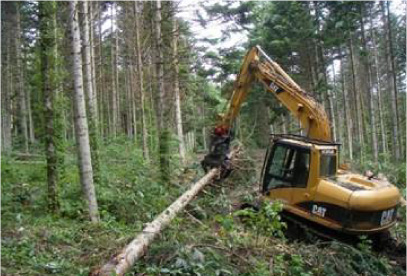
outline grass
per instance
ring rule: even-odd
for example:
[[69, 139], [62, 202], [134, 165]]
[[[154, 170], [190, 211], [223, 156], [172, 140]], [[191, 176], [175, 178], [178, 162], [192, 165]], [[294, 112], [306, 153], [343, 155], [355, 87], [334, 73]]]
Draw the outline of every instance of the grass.
[[[67, 153], [65, 169], [59, 188], [60, 210], [58, 214], [48, 214], [46, 207], [46, 171], [44, 162], [26, 163], [17, 162], [16, 157], [2, 157], [2, 244], [1, 275], [87, 275], [106, 261], [132, 239], [143, 228], [143, 224], [150, 221], [182, 193], [188, 186], [202, 175], [196, 163], [183, 170], [176, 169], [170, 183], [160, 184], [156, 166], [143, 164], [141, 152], [125, 142], [104, 146], [101, 153], [102, 165], [102, 183], [96, 187], [102, 222], [96, 226], [87, 221], [86, 207], [83, 202], [74, 153]], [[389, 264], [388, 260], [363, 249], [355, 249], [339, 243], [311, 244], [293, 243], [266, 231], [261, 231], [260, 235], [235, 215], [237, 204], [244, 198], [254, 200], [253, 189], [256, 178], [254, 164], [248, 159], [237, 165], [245, 170], [236, 171], [225, 181], [210, 186], [179, 215], [152, 245], [146, 254], [127, 275], [265, 275], [288, 276], [357, 275], [404, 275], [405, 271]], [[405, 237], [405, 229], [399, 232]]]

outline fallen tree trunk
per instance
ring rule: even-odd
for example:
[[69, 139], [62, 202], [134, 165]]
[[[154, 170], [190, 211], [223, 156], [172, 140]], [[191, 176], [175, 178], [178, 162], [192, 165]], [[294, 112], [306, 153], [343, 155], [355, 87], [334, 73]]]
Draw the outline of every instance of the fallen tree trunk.
[[[107, 276], [116, 275], [120, 276], [125, 274], [135, 263], [136, 261], [146, 253], [147, 248], [154, 239], [161, 231], [164, 228], [173, 220], [177, 213], [183, 210], [186, 206], [198, 193], [206, 185], [218, 174], [219, 169], [211, 169], [206, 175], [197, 182], [186, 192], [175, 201], [157, 217], [143, 229], [143, 231], [134, 239], [118, 254], [112, 257], [110, 261], [100, 268], [92, 273], [93, 276]], [[234, 155], [235, 151], [231, 154]]]

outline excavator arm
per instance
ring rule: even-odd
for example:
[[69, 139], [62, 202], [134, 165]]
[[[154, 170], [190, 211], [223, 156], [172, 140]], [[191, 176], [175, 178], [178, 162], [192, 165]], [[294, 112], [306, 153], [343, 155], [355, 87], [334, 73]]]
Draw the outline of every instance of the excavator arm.
[[241, 106], [247, 97], [254, 80], [263, 83], [269, 93], [270, 91], [291, 113], [294, 117], [298, 119], [307, 136], [312, 139], [330, 142], [331, 140], [330, 123], [324, 108], [319, 104], [295, 83], [287, 73], [262, 50], [259, 46], [255, 46], [246, 54], [238, 76], [235, 82], [234, 89], [227, 111], [222, 117], [212, 133], [210, 151], [203, 161], [202, 164], [204, 168], [213, 167], [217, 167], [228, 162], [229, 145], [233, 135], [233, 124], [240, 111]]
[[319, 104], [295, 83], [280, 66], [264, 53], [264, 52], [259, 46], [255, 46], [246, 55], [235, 84], [235, 88], [230, 101], [229, 107], [226, 114], [222, 119], [220, 126], [230, 128], [238, 115], [242, 104], [250, 91], [251, 84], [256, 80], [264, 84], [268, 92], [273, 93], [278, 100], [291, 112], [293, 116], [299, 120], [308, 137], [314, 139], [330, 142], [331, 138], [329, 121], [323, 107]]

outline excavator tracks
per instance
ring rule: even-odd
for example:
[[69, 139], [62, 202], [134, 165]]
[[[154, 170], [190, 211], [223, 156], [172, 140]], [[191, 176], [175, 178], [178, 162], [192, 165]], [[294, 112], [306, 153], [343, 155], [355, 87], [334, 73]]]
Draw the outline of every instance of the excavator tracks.
[[[307, 242], [316, 242], [317, 240], [328, 241], [337, 241], [355, 247], [361, 242], [360, 236], [352, 235], [326, 228], [316, 223], [304, 219], [287, 212], [282, 212], [282, 221], [287, 223], [286, 237], [290, 240], [299, 240]], [[400, 266], [406, 271], [406, 245], [403, 243], [399, 243], [393, 238], [391, 236], [390, 232], [388, 231], [378, 234], [367, 237], [372, 241], [372, 250], [376, 254], [387, 257], [392, 264]]]

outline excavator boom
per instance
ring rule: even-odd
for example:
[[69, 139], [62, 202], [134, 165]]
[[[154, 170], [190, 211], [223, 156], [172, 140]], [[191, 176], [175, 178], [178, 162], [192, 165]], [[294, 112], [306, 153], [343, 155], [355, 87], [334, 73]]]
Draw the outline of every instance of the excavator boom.
[[240, 111], [241, 105], [246, 99], [254, 80], [263, 83], [269, 93], [270, 92], [298, 119], [308, 138], [325, 142], [331, 142], [330, 124], [326, 113], [323, 107], [319, 104], [295, 83], [290, 76], [259, 47], [261, 46], [254, 46], [246, 55], [234, 85], [234, 90], [228, 106], [227, 112], [224, 114], [212, 133], [211, 142], [209, 153], [202, 162], [203, 169], [214, 167], [225, 166], [228, 162], [229, 145], [233, 137], [233, 132], [232, 127], [234, 122]]
[[331, 141], [331, 134], [329, 121], [324, 108], [299, 87], [291, 77], [287, 75], [281, 67], [269, 57], [264, 52], [259, 46], [254, 46], [246, 55], [235, 84], [235, 88], [233, 92], [227, 112], [222, 119], [220, 126], [229, 129], [238, 115], [240, 110], [241, 105], [245, 100], [250, 90], [252, 83], [256, 80], [264, 84], [267, 90], [273, 94], [292, 114], [296, 118], [300, 121], [302, 127], [309, 138], [329, 142]]

